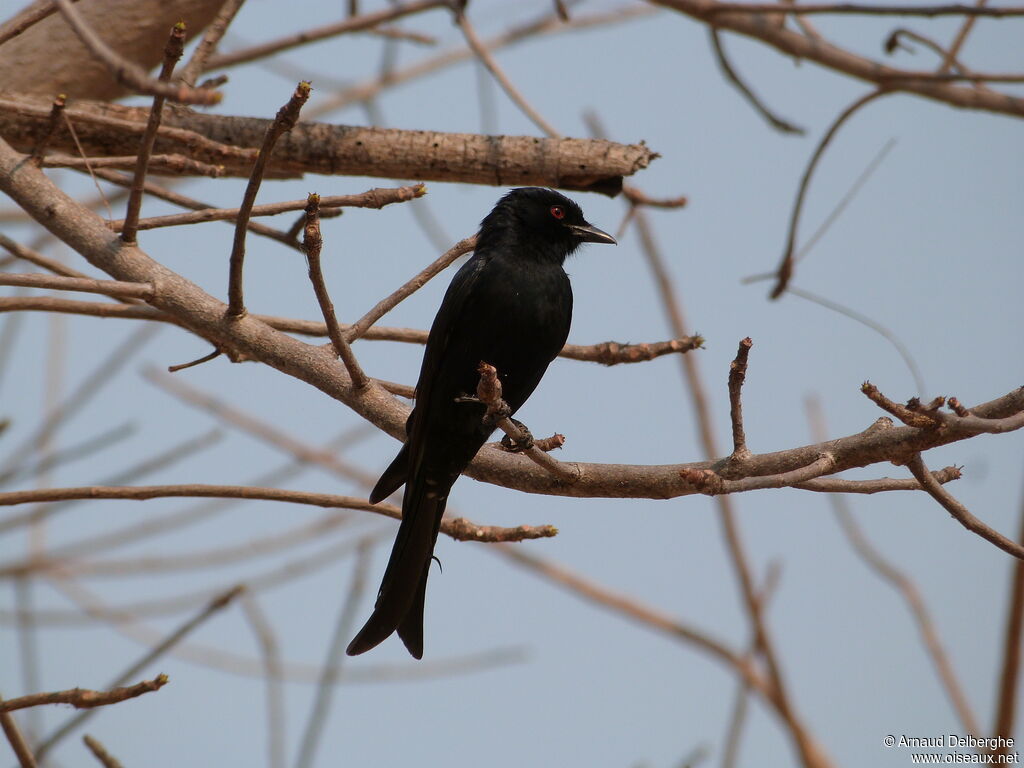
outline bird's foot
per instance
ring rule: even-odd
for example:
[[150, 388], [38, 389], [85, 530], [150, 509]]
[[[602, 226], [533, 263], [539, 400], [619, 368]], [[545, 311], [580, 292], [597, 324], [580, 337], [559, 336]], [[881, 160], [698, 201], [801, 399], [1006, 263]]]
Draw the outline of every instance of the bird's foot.
[[520, 439], [516, 440], [507, 434], [502, 437], [501, 445], [506, 451], [516, 453], [526, 451], [533, 447], [535, 442], [532, 434], [525, 424], [514, 419], [510, 418], [510, 421], [521, 431], [522, 435]]

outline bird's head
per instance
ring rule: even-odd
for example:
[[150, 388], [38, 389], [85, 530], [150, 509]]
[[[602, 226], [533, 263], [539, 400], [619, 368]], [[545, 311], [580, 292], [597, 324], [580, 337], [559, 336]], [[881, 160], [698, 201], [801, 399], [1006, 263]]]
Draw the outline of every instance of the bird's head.
[[531, 244], [542, 250], [550, 252], [561, 261], [584, 242], [616, 244], [616, 240], [610, 235], [587, 222], [579, 205], [563, 195], [548, 188], [528, 187], [511, 190], [505, 195], [481, 224], [480, 236], [481, 240], [512, 238], [519, 244]]

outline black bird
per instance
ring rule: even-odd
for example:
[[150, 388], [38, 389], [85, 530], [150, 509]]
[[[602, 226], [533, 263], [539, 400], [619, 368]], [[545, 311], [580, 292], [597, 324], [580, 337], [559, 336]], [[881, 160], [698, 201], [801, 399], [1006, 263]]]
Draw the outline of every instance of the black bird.
[[572, 290], [562, 262], [584, 242], [615, 243], [615, 238], [587, 223], [578, 204], [548, 188], [519, 188], [507, 193], [481, 223], [474, 254], [452, 279], [430, 331], [416, 388], [415, 406], [406, 423], [407, 441], [369, 494], [370, 503], [378, 503], [405, 484], [402, 519], [372, 615], [347, 648], [348, 655], [358, 655], [373, 648], [396, 631], [413, 657], [422, 658], [425, 590], [435, 542], [451, 486], [494, 430], [494, 425], [484, 423], [485, 405], [458, 399], [476, 392], [481, 361], [497, 367], [504, 398], [513, 413], [527, 400], [566, 341], [571, 323]]

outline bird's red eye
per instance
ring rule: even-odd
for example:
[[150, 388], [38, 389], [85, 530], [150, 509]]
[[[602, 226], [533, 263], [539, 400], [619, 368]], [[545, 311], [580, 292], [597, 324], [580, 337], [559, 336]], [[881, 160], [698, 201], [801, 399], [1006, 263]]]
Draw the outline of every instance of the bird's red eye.
[[552, 206], [550, 210], [551, 215], [556, 219], [562, 220], [565, 216], [565, 211], [563, 207], [559, 206]]

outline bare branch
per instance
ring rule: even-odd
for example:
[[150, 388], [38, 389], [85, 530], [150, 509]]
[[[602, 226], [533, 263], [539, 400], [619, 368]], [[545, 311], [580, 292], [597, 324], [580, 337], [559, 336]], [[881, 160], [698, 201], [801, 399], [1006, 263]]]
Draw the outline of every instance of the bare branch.
[[720, 68], [726, 77], [747, 100], [759, 115], [775, 129], [782, 133], [802, 135], [806, 133], [805, 129], [790, 122], [778, 116], [767, 107], [739, 76], [731, 64], [722, 45], [721, 36], [717, 28], [713, 26], [709, 26], [708, 30], [713, 49]]
[[742, 461], [751, 453], [746, 445], [742, 414], [741, 392], [746, 376], [748, 355], [753, 342], [748, 336], [740, 342], [736, 357], [730, 365], [728, 384], [733, 441], [733, 452], [729, 460]]
[[777, 270], [777, 281], [770, 294], [770, 298], [777, 299], [784, 293], [792, 276], [794, 263], [797, 232], [805, 198], [811, 177], [822, 155], [841, 126], [851, 117], [864, 106], [887, 93], [885, 89], [878, 89], [860, 97], [846, 108], [836, 119], [823, 136], [811, 157], [802, 177], [791, 214], [786, 244], [782, 260]]
[[[1013, 736], [1014, 722], [1020, 678], [1021, 652], [1021, 642], [1024, 631], [1024, 561], [1017, 560], [1013, 566], [1005, 623], [1002, 662], [999, 669], [997, 703], [993, 729], [996, 736], [1008, 740]], [[1017, 540], [1024, 544], [1024, 504], [1022, 504], [1020, 529]], [[1009, 747], [1000, 747], [995, 750], [996, 754], [1008, 754]]]
[[502, 70], [488, 49], [487, 45], [480, 39], [465, 12], [465, 8], [458, 8], [455, 12], [457, 24], [462, 31], [467, 43], [483, 65], [491, 74], [509, 97], [530, 120], [548, 136], [552, 138], [561, 138], [561, 134], [549, 123], [537, 111], [525, 98]]
[[[937, 628], [922, 594], [910, 577], [884, 557], [870, 541], [859, 526], [845, 498], [831, 494], [829, 501], [843, 531], [854, 550], [867, 566], [896, 590], [905, 602], [916, 624], [927, 652], [935, 668], [938, 678], [966, 733], [980, 735], [977, 720], [942, 642]], [[813, 434], [816, 439], [822, 439], [826, 432], [823, 412], [817, 398], [809, 398], [807, 404]], [[960, 471], [953, 466], [932, 474], [938, 483], [960, 478]]]
[[765, 3], [716, 2], [708, 12], [713, 16], [726, 13], [747, 14], [797, 14], [802, 15], [817, 14], [868, 15], [886, 16], [890, 15], [935, 17], [952, 15], [959, 16], [984, 16], [1000, 18], [1024, 16], [1024, 7], [1003, 7], [991, 8], [958, 4], [938, 5], [880, 5], [849, 3], [803, 3], [791, 6]]
[[154, 290], [152, 285], [69, 277], [29, 274], [1, 273], [0, 278], [0, 285], [20, 286], [54, 290], [65, 290], [100, 294], [118, 297], [147, 299], [152, 297]]
[[83, 742], [102, 765], [106, 768], [123, 768], [122, 764], [110, 754], [103, 744], [89, 734], [83, 735]]
[[340, 22], [305, 31], [272, 41], [229, 53], [212, 56], [207, 62], [201, 71], [219, 70], [267, 57], [282, 51], [339, 35], [371, 29], [385, 23], [425, 11], [448, 6], [447, 0], [419, 0], [379, 11], [358, 16], [350, 17]]
[[245, 251], [246, 226], [267, 166], [268, 160], [279, 137], [296, 125], [302, 107], [308, 99], [311, 89], [308, 82], [303, 81], [299, 83], [288, 103], [279, 110], [274, 120], [267, 129], [261, 149], [253, 166], [236, 221], [235, 233], [229, 267], [228, 307], [226, 313], [229, 318], [238, 318], [246, 313], [243, 295], [243, 266]]
[[476, 244], [476, 235], [461, 240], [394, 292], [380, 301], [361, 318], [346, 330], [345, 337], [350, 343], [364, 336], [377, 321], [406, 298], [418, 290], [432, 278], [444, 270], [459, 257], [473, 250]]
[[13, 711], [29, 707], [52, 704], [69, 704], [78, 709], [87, 709], [114, 704], [158, 690], [168, 682], [167, 676], [162, 674], [151, 680], [143, 681], [132, 686], [115, 688], [103, 691], [99, 691], [77, 688], [55, 692], [31, 694], [13, 699], [0, 699], [0, 711]]
[[[825, 67], [889, 90], [908, 92], [956, 106], [1015, 115], [1024, 115], [1024, 98], [1002, 93], [987, 92], [971, 87], [958, 87], [934, 78], [934, 72], [917, 72], [896, 69], [860, 56], [818, 38], [810, 37], [775, 24], [766, 23], [765, 14], [804, 14], [805, 9], [816, 6], [799, 4], [771, 4], [745, 5], [707, 0], [651, 0], [654, 4], [671, 8], [701, 21], [757, 39], [792, 57], [815, 62]], [[904, 6], [887, 6], [889, 12], [908, 8]], [[934, 6], [940, 8], [962, 8], [968, 6]], [[979, 14], [979, 10], [973, 8], [965, 13]], [[1007, 9], [1013, 14], [1023, 9]], [[822, 6], [832, 10], [838, 6]], [[930, 7], [914, 5], [914, 9]]]
[[355, 389], [363, 389], [369, 384], [369, 380], [361, 368], [348, 342], [343, 335], [337, 320], [332, 302], [324, 280], [320, 262], [320, 257], [323, 241], [320, 229], [319, 208], [320, 199], [318, 194], [312, 193], [308, 197], [305, 211], [304, 244], [308, 265], [308, 274], [327, 326], [329, 336], [334, 347], [335, 352], [342, 360]]
[[977, 518], [938, 483], [934, 479], [923, 463], [920, 453], [916, 453], [907, 461], [907, 466], [921, 484], [924, 489], [959, 522], [968, 530], [980, 536], [1014, 557], [1024, 560], [1024, 545], [1014, 542], [988, 526]]
[[[924, 489], [916, 479], [903, 479], [883, 478], [871, 480], [850, 480], [839, 478], [818, 478], [802, 483], [793, 484], [793, 487], [803, 490], [828, 493], [870, 494], [894, 491], [919, 491]], [[960, 467], [950, 466], [931, 474], [939, 484], [943, 484], [959, 479], [962, 475]]]
[[258, 642], [264, 666], [267, 695], [267, 727], [268, 763], [270, 768], [285, 768], [285, 714], [283, 686], [284, 673], [279, 644], [272, 625], [252, 593], [244, 593], [241, 600], [241, 606]]
[[[120, 686], [139, 675], [141, 671], [166, 653], [196, 628], [231, 603], [241, 593], [241, 587], [235, 587], [211, 600], [204, 609], [176, 630], [165, 637], [163, 641], [154, 647], [110, 684], [111, 688]], [[39, 744], [36, 751], [37, 758], [42, 761], [43, 757], [66, 736], [86, 721], [97, 710], [93, 709], [82, 712], [65, 722]]]
[[[123, 242], [132, 243], [136, 241], [137, 223], [140, 215], [146, 175], [162, 116], [165, 97], [158, 93], [154, 97], [148, 120], [146, 129], [141, 139], [125, 216], [125, 223], [121, 232]], [[172, 28], [168, 42], [164, 50], [164, 57], [158, 78], [159, 82], [165, 83], [169, 81], [175, 66], [183, 53], [185, 37], [185, 23], [180, 21]]]
[[[360, 194], [328, 196], [321, 198], [321, 209], [336, 209], [346, 207], [354, 207], [379, 209], [391, 204], [404, 202], [421, 197], [426, 194], [426, 188], [423, 184], [393, 188], [375, 188]], [[237, 221], [241, 208], [222, 209], [202, 207], [192, 213], [174, 214], [143, 219], [138, 222], [138, 229], [152, 229], [162, 227], [186, 225], [214, 221]], [[305, 199], [285, 202], [253, 205], [249, 216], [270, 216], [292, 211], [302, 211], [308, 203]], [[120, 231], [124, 225], [124, 220], [115, 220], [108, 224], [113, 231]]]
[[176, 79], [189, 86], [194, 86], [198, 77], [205, 69], [208, 59], [215, 54], [216, 49], [231, 23], [243, 4], [245, 0], [226, 0], [218, 12], [216, 17], [207, 27], [201, 40], [194, 50], [190, 59], [179, 73]]
[[[303, 121], [290, 131], [290, 140], [277, 146], [266, 171], [277, 179], [310, 173], [457, 182], [503, 186], [536, 185], [597, 192], [613, 196], [622, 190], [622, 179], [648, 166], [659, 155], [645, 145], [572, 138], [552, 139], [529, 136], [493, 136], [338, 125]], [[211, 166], [221, 166], [225, 176], [248, 177], [271, 120], [185, 111], [165, 114], [158, 135], [157, 150], [166, 154], [176, 153]], [[65, 116], [74, 123], [84, 154], [89, 157], [135, 156], [148, 116], [146, 109], [106, 103], [81, 101], [65, 109]], [[46, 129], [51, 107], [50, 100], [21, 94], [16, 98], [0, 97], [0, 136], [27, 152]], [[73, 153], [78, 150], [68, 131], [60, 131], [51, 139], [51, 145]]]
[[0, 724], [10, 745], [22, 768], [37, 768], [37, 764], [30, 748], [11, 714], [5, 711], [0, 711]]
[[[85, 499], [145, 500], [172, 497], [197, 498], [236, 498], [306, 504], [314, 506], [368, 511], [397, 520], [401, 520], [401, 510], [396, 506], [380, 503], [371, 505], [364, 499], [346, 496], [271, 488], [243, 486], [194, 484], [146, 486], [92, 486], [40, 489], [0, 493], [0, 506]], [[456, 540], [489, 542], [512, 541], [551, 537], [557, 534], [557, 529], [550, 525], [507, 528], [492, 526], [480, 526], [463, 519], [454, 520], [446, 518], [442, 521], [440, 530]]]
[[[58, 7], [54, 2], [39, 4], [28, 7], [0, 28], [0, 45], [17, 36], [57, 11]], [[72, 0], [73, 3], [80, 0]]]
[[38, 166], [42, 163], [47, 147], [52, 137], [61, 123], [63, 118], [63, 111], [66, 106], [67, 97], [66, 94], [60, 94], [54, 99], [48, 124], [45, 133], [41, 136], [31, 152], [31, 158]]
[[327, 655], [323, 665], [313, 704], [300, 745], [295, 768], [310, 768], [313, 764], [341, 670], [346, 658], [344, 651], [347, 638], [351, 636], [361, 595], [366, 586], [366, 576], [371, 548], [364, 542], [358, 550], [349, 587], [343, 600], [333, 634], [328, 645]]

